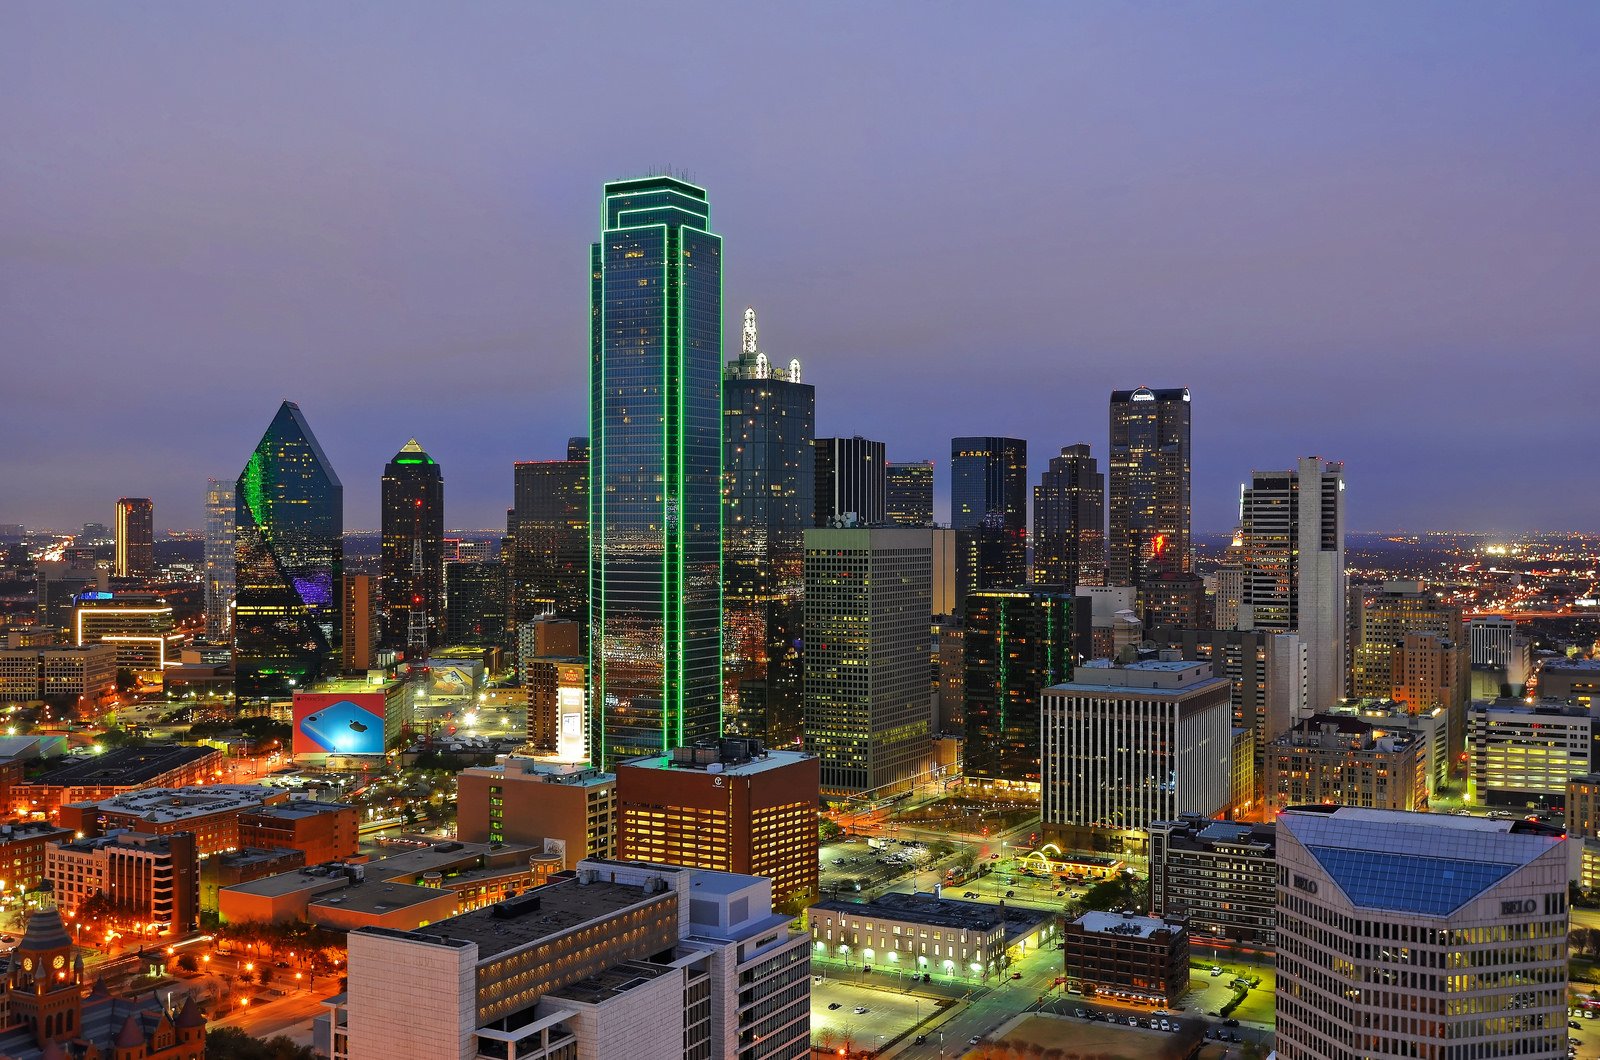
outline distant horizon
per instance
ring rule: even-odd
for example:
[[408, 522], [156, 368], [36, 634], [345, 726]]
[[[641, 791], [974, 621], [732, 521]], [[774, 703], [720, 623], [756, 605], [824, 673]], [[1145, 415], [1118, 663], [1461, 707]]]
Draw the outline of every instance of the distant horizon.
[[283, 398], [297, 402], [343, 481], [350, 520], [376, 524], [382, 465], [414, 435], [444, 468], [448, 522], [495, 527], [512, 500], [512, 463], [561, 456], [567, 436], [589, 433], [590, 260], [604, 181], [668, 165], [706, 189], [722, 252], [724, 359], [734, 358], [744, 307], [756, 308], [763, 351], [816, 386], [816, 433], [882, 439], [892, 461], [931, 459], [946, 490], [951, 437], [1000, 434], [1029, 440], [1030, 488], [1058, 448], [1086, 440], [1106, 471], [1108, 395], [1126, 387], [1187, 387], [1193, 394], [1193, 522], [1230, 527], [1240, 481], [1314, 453], [1346, 464], [1348, 522], [1507, 534], [1600, 521], [1586, 484], [1600, 439], [1588, 379], [1600, 339], [1600, 258], [1586, 234], [1600, 231], [1600, 4], [1462, 5], [1444, 0], [1213, 7], [1073, 4], [926, 8], [906, 2], [753, 7], [688, 0], [669, 7], [376, 5], [6, 5], [0, 8], [0, 119], [11, 133], [0, 215], [0, 342], [11, 401], [0, 473], [0, 523], [109, 523], [117, 496], [152, 497], [158, 520], [199, 527], [206, 478], [235, 479]]

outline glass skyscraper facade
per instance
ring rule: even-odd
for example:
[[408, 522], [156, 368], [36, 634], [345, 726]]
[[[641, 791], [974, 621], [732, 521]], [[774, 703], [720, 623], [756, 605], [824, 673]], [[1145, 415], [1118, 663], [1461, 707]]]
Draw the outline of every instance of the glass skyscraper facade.
[[118, 578], [148, 578], [155, 575], [153, 519], [153, 502], [146, 498], [120, 498], [116, 507], [115, 555], [114, 572]]
[[746, 309], [740, 358], [726, 365], [723, 384], [724, 438], [724, 717], [728, 734], [761, 737], [771, 746], [790, 746], [800, 739], [803, 726], [802, 636], [804, 587], [804, 529], [812, 523], [814, 499], [814, 387], [799, 381], [799, 361], [791, 360], [787, 369], [774, 366], [758, 347], [754, 310]]
[[1191, 403], [1188, 389], [1140, 389], [1112, 392], [1110, 403], [1109, 531], [1107, 545], [1108, 585], [1139, 587], [1162, 572], [1187, 573], [1190, 569], [1191, 517]]
[[383, 643], [406, 650], [408, 660], [419, 661], [430, 646], [438, 642], [443, 626], [443, 542], [444, 524], [443, 479], [439, 464], [412, 438], [385, 467], [381, 483], [380, 596], [383, 614]]
[[965, 774], [969, 780], [1035, 787], [1040, 779], [1040, 705], [1044, 688], [1072, 680], [1072, 599], [1068, 594], [1038, 591], [976, 592], [968, 598], [964, 639], [964, 672]]
[[1087, 444], [1063, 447], [1060, 456], [1052, 457], [1034, 492], [1033, 527], [1033, 549], [1034, 583], [1068, 587], [1104, 584], [1105, 572], [1104, 543], [1104, 479]]
[[541, 615], [552, 614], [579, 624], [580, 645], [586, 642], [588, 623], [589, 571], [589, 464], [587, 439], [571, 439], [566, 460], [518, 461], [514, 466], [514, 504], [508, 515], [508, 546], [505, 558], [508, 572], [510, 621], [513, 631]]
[[931, 526], [933, 522], [934, 492], [934, 461], [915, 461], [911, 462], [888, 462], [885, 469], [886, 498], [885, 507], [886, 520], [891, 526], [920, 527]]
[[951, 485], [951, 526], [957, 533], [956, 578], [956, 608], [964, 610], [967, 595], [976, 591], [1019, 588], [1027, 582], [1027, 442], [1019, 438], [993, 437], [957, 437], [952, 440]]
[[231, 635], [232, 605], [234, 595], [235, 537], [235, 492], [231, 485], [220, 480], [209, 479], [205, 503], [205, 533], [204, 544], [206, 636], [212, 640], [221, 640]]
[[340, 589], [343, 570], [342, 485], [297, 405], [284, 401], [235, 484], [235, 542], [236, 590], [234, 629], [236, 687], [239, 698], [284, 697], [326, 675], [338, 672], [341, 613]]
[[886, 447], [884, 442], [857, 437], [818, 438], [814, 440], [815, 526], [831, 526], [836, 520], [853, 517], [856, 526], [876, 526], [885, 524], [886, 466]]
[[591, 249], [590, 703], [593, 757], [606, 767], [622, 758], [660, 753], [722, 733], [722, 392], [721, 239], [710, 230], [707, 192], [676, 177], [655, 176], [608, 183], [604, 188], [601, 238]]

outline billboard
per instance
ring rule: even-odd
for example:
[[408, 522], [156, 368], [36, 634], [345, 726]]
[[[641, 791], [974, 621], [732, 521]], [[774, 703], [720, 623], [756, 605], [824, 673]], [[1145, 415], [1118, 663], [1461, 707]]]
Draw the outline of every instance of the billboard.
[[293, 698], [293, 752], [296, 756], [306, 754], [383, 755], [384, 751], [386, 697], [382, 691], [346, 693], [296, 693]]
[[478, 661], [435, 659], [428, 660], [429, 672], [429, 696], [464, 697], [476, 695], [482, 682], [483, 664]]

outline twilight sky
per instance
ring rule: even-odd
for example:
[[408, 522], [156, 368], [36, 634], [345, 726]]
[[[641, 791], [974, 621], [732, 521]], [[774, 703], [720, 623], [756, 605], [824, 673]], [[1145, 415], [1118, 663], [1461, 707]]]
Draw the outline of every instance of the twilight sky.
[[884, 438], [891, 459], [936, 458], [942, 513], [952, 434], [1011, 434], [1029, 439], [1033, 478], [1059, 446], [1086, 440], [1104, 460], [1108, 391], [1142, 384], [1193, 389], [1196, 529], [1230, 528], [1242, 478], [1310, 452], [1347, 461], [1352, 529], [1600, 529], [1596, 366], [1600, 358], [1600, 4], [1383, 2], [1154, 4], [419, 4], [5, 3], [0, 14], [0, 521], [66, 528], [111, 519], [117, 495], [153, 496], [158, 526], [197, 527], [206, 476], [235, 478], [281, 398], [298, 400], [345, 484], [347, 527], [375, 527], [381, 465], [413, 434], [444, 466], [449, 527], [503, 526], [514, 460], [560, 456], [566, 436], [586, 431], [587, 246], [596, 236], [601, 181], [670, 165], [707, 187], [725, 248], [726, 346], [737, 349], [737, 315], [753, 303], [774, 361], [799, 356], [817, 390], [818, 432]]

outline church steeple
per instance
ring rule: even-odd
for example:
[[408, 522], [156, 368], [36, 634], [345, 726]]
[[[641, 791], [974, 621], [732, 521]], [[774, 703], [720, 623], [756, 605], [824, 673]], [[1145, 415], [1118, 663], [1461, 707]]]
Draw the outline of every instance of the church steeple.
[[40, 1044], [77, 1035], [81, 1017], [81, 962], [74, 963], [74, 947], [46, 881], [42, 896], [43, 905], [28, 917], [26, 929], [11, 958], [7, 1006], [14, 1022], [33, 1023], [36, 1042]]

